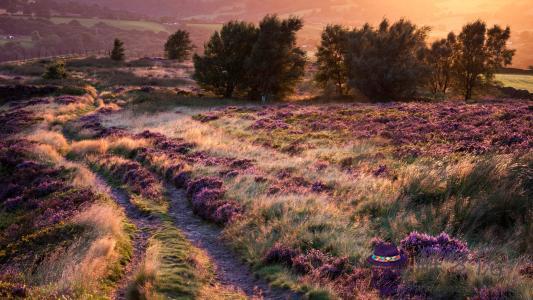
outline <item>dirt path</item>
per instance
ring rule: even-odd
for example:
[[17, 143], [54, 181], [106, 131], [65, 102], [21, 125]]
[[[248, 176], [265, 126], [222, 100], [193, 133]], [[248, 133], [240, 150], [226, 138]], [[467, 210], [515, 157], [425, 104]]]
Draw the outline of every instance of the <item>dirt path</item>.
[[128, 284], [132, 281], [132, 277], [134, 273], [138, 268], [144, 257], [147, 248], [148, 240], [161, 222], [155, 218], [141, 214], [135, 206], [130, 201], [130, 197], [128, 193], [122, 189], [109, 187], [105, 181], [101, 178], [98, 178], [98, 184], [105, 189], [115, 202], [123, 208], [129, 222], [133, 223], [136, 226], [137, 230], [132, 237], [133, 251], [131, 259], [125, 268], [125, 273], [117, 284], [113, 297], [113, 299], [121, 300], [126, 299], [126, 295]]
[[206, 251], [216, 268], [215, 272], [217, 279], [221, 284], [231, 286], [243, 291], [248, 297], [252, 297], [261, 295], [266, 299], [300, 299], [301, 296], [288, 290], [271, 288], [266, 281], [256, 278], [248, 266], [243, 262], [233, 253], [231, 249], [220, 240], [222, 229], [216, 226], [206, 223], [193, 213], [185, 194], [184, 190], [179, 190], [168, 184], [165, 187], [171, 202], [169, 212], [174, 219], [176, 225], [195, 246]]

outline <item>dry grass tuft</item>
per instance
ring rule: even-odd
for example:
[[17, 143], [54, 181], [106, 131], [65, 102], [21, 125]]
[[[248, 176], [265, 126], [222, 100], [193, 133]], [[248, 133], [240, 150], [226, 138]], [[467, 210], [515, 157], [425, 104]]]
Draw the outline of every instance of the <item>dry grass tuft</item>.
[[89, 229], [66, 249], [60, 247], [54, 252], [48, 254], [46, 259], [40, 265], [36, 273], [32, 275], [32, 280], [41, 284], [53, 282], [58, 289], [70, 289], [74, 288], [94, 294], [101, 290], [102, 281], [108, 276], [121, 256], [118, 247], [118, 243], [124, 243], [126, 236], [122, 228], [124, 217], [118, 210], [111, 206], [103, 204], [95, 204], [72, 219], [73, 224], [85, 226]]
[[107, 140], [101, 139], [96, 140], [87, 140], [75, 142], [71, 145], [71, 149], [70, 153], [71, 153], [77, 156], [85, 156], [89, 154], [103, 154], [107, 152], [109, 146]]
[[39, 161], [44, 161], [54, 163], [58, 163], [62, 161], [63, 157], [58, 153], [54, 147], [46, 144], [39, 144], [34, 146], [31, 150], [32, 152], [36, 157]]
[[29, 139], [52, 147], [58, 152], [62, 154], [66, 154], [69, 149], [68, 143], [62, 134], [55, 132], [42, 130], [38, 130], [32, 134], [28, 137]]
[[96, 204], [91, 207], [80, 214], [74, 219], [74, 222], [81, 225], [89, 226], [95, 229], [99, 236], [104, 236], [109, 235], [116, 236], [120, 236], [123, 234], [122, 227], [122, 223], [123, 215], [118, 211], [120, 210], [108, 205]]
[[114, 140], [109, 141], [108, 144], [108, 149], [112, 151], [123, 153], [128, 153], [134, 150], [139, 148], [146, 147], [149, 145], [148, 141], [144, 139], [133, 139], [129, 137], [121, 137]]

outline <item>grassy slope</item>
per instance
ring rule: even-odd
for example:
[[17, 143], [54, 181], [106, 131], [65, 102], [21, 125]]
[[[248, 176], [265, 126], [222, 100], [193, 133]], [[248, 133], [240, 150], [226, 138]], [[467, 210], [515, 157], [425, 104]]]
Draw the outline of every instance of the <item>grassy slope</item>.
[[78, 18], [70, 17], [53, 17], [49, 19], [56, 24], [67, 23], [73, 20], [79, 21], [83, 26], [90, 27], [100, 22], [106, 23], [108, 25], [122, 29], [127, 30], [146, 30], [156, 32], [164, 31], [162, 32], [168, 32], [168, 29], [163, 25], [158, 23], [146, 21], [115, 20], [109, 19]]
[[506, 74], [496, 74], [496, 80], [501, 81], [504, 86], [508, 86], [519, 89], [525, 89], [533, 93], [533, 75], [526, 75]]
[[[135, 30], [159, 32], [161, 31], [165, 32], [169, 32], [167, 27], [159, 23], [147, 21], [120, 20], [107, 19], [91, 18], [69, 17], [52, 17], [48, 20], [56, 24], [63, 24], [68, 23], [73, 20], [76, 20], [82, 24], [83, 26], [90, 27], [100, 22], [102, 22], [110, 26], [125, 30]], [[10, 18], [27, 18], [29, 17], [23, 16], [10, 16]]]
[[12, 40], [0, 40], [0, 46], [2, 46], [10, 42], [19, 43], [24, 47], [27, 48], [31, 48], [33, 45], [33, 41], [32, 43], [31, 37], [27, 36], [23, 36], [23, 37], [20, 36], [16, 38], [18, 39]]

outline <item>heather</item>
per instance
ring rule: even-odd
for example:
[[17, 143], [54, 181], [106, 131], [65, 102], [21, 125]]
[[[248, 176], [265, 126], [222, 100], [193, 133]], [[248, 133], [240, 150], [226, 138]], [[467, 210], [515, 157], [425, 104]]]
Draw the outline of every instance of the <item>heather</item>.
[[[112, 284], [115, 272], [120, 273], [121, 256], [128, 251], [127, 238], [120, 229], [115, 231], [108, 226], [101, 227], [95, 223], [93, 218], [78, 219], [83, 213], [96, 207], [103, 209], [109, 205], [108, 199], [94, 190], [73, 185], [73, 179], [79, 170], [62, 166], [54, 166], [36, 159], [33, 148], [37, 146], [35, 142], [22, 139], [10, 139], [2, 143], [0, 153], [0, 183], [4, 188], [0, 195], [0, 212], [2, 216], [0, 247], [0, 277], [1, 293], [3, 297], [47, 297], [53, 295], [60, 296], [105, 295], [108, 284], [98, 285], [97, 280], [103, 280]], [[100, 249], [108, 248], [107, 253], [94, 253], [90, 247], [91, 243], [101, 243]], [[116, 219], [121, 227], [120, 215], [112, 211], [111, 217]], [[67, 284], [68, 288], [64, 290], [59, 289], [59, 284]], [[69, 268], [77, 269], [77, 273], [69, 274]], [[92, 274], [90, 278], [81, 279], [88, 274]], [[109, 245], [107, 241], [114, 241], [114, 246]], [[61, 257], [67, 253], [72, 258]], [[87, 260], [95, 260], [88, 265]], [[48, 293], [42, 289], [47, 286]]]
[[[372, 123], [376, 115], [390, 116], [407, 110], [436, 124], [444, 124], [441, 114], [470, 129], [477, 128], [471, 115], [480, 115], [492, 121], [492, 128], [481, 128], [494, 135], [504, 135], [500, 131], [514, 131], [525, 136], [524, 142], [531, 138], [527, 128], [521, 133], [516, 129], [531, 123], [528, 102], [497, 102], [466, 103], [399, 103], [384, 105], [353, 104], [319, 105], [290, 105], [259, 107], [229, 107], [193, 117], [201, 123], [191, 125], [181, 122], [176, 123], [177, 133], [171, 133], [164, 120], [168, 115], [162, 115], [159, 130], [173, 136], [177, 144], [190, 143], [191, 147], [164, 156], [168, 167], [183, 170], [173, 179], [181, 186], [197, 173], [211, 175], [205, 194], [206, 199], [223, 194], [245, 204], [244, 214], [235, 222], [227, 225], [226, 235], [243, 254], [259, 268], [259, 273], [282, 286], [299, 287], [306, 290], [320, 283], [326, 292], [344, 296], [345, 290], [362, 295], [373, 293], [362, 287], [372, 279], [362, 275], [360, 260], [371, 251], [370, 241], [372, 234], [398, 242], [412, 237], [410, 257], [432, 258], [443, 262], [473, 259], [479, 255], [474, 249], [488, 247], [489, 257], [508, 256], [507, 264], [512, 266], [518, 257], [528, 252], [531, 242], [527, 237], [530, 229], [527, 221], [531, 216], [529, 179], [530, 161], [529, 143], [502, 145], [484, 139], [474, 143], [486, 145], [483, 152], [468, 148], [454, 149], [456, 140], [465, 141], [475, 132], [468, 130], [456, 135], [450, 130], [446, 139], [442, 137], [437, 126], [427, 126], [427, 132], [417, 127], [416, 133], [408, 132], [413, 128], [397, 115], [395, 123], [403, 126], [393, 130], [414, 139], [390, 140], [375, 136], [350, 134], [342, 127], [327, 127], [329, 119], [344, 120], [344, 125]], [[412, 282], [392, 277], [385, 280], [384, 286], [398, 295], [427, 298], [436, 297], [419, 278]], [[475, 284], [477, 273], [457, 284], [467, 284], [463, 296], [471, 296], [498, 281], [498, 275]], [[516, 284], [508, 281], [506, 289], [516, 297], [524, 292], [524, 278], [519, 276]], [[351, 271], [340, 276], [333, 261], [347, 257]], [[306, 255], [317, 251], [332, 259], [316, 264]], [[298, 136], [288, 148], [280, 147], [291, 135]], [[161, 160], [147, 159], [147, 163], [161, 167]], [[158, 143], [163, 148], [169, 147], [159, 133]], [[107, 122], [113, 125], [129, 126], [127, 121]], [[277, 125], [260, 126], [262, 119], [276, 120], [265, 124]], [[419, 151], [402, 151], [407, 147], [420, 147]], [[467, 268], [472, 268], [477, 260], [467, 260]], [[521, 112], [510, 118], [507, 110]], [[442, 288], [455, 287], [450, 282], [444, 282]], [[283, 269], [290, 270], [291, 277], [283, 274]], [[489, 245], [488, 240], [498, 240], [498, 244]], [[308, 292], [321, 294], [320, 289]], [[384, 126], [375, 130], [386, 131]]]
[[[531, 299], [532, 206], [531, 101], [493, 97], [471, 101], [445, 100], [382, 103], [314, 100], [263, 104], [216, 99], [183, 76], [190, 76], [191, 68], [162, 60], [145, 58], [145, 62], [127, 62], [115, 66], [105, 59], [88, 59], [66, 64], [69, 73], [96, 87], [71, 86], [70, 80], [42, 99], [24, 95], [0, 107], [0, 118], [6, 124], [0, 132], [2, 138], [0, 150], [0, 266], [0, 292], [39, 298], [214, 298], [263, 298], [357, 299]], [[404, 269], [392, 272], [375, 270], [367, 260], [377, 246], [392, 243], [408, 258]], [[68, 86], [81, 92], [64, 94]], [[236, 94], [247, 92], [238, 87]]]
[[353, 139], [368, 139], [375, 142], [383, 154], [390, 153], [402, 158], [416, 157], [421, 155], [438, 156], [460, 153], [482, 154], [487, 153], [506, 153], [530, 150], [532, 146], [531, 136], [532, 112], [530, 102], [514, 101], [495, 101], [493, 102], [467, 103], [441, 102], [429, 103], [350, 104], [329, 105], [324, 108], [318, 106], [286, 105], [249, 109], [241, 109], [227, 108], [210, 115], [210, 119], [222, 116], [239, 119], [249, 124], [254, 140], [268, 146], [290, 153], [316, 148], [317, 139], [327, 143], [347, 143]]

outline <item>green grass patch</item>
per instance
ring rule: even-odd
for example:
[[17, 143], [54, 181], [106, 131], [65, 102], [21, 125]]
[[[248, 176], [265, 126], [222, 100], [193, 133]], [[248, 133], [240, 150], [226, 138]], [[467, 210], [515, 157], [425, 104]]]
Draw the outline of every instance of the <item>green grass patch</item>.
[[531, 93], [533, 93], [533, 75], [528, 75], [508, 74], [496, 74], [495, 76], [497, 81], [500, 81], [503, 85], [504, 86], [512, 87], [518, 89], [523, 89], [527, 90]]
[[194, 262], [191, 256], [194, 250], [192, 246], [187, 240], [181, 232], [170, 224], [165, 224], [158, 233], [154, 235], [153, 239], [159, 243], [160, 247], [159, 251], [160, 257], [160, 266], [157, 272], [156, 287], [157, 291], [168, 296], [189, 298], [193, 298], [197, 293], [199, 288], [205, 283], [198, 273], [197, 267]]
[[0, 46], [3, 46], [9, 43], [17, 43], [21, 45], [22, 47], [27, 48], [32, 48], [34, 44], [30, 36], [17, 36], [17, 38], [13, 40], [7, 40], [1, 39], [0, 42]]
[[117, 20], [109, 19], [88, 18], [66, 17], [53, 17], [48, 20], [56, 24], [65, 24], [70, 22], [74, 20], [78, 21], [82, 25], [86, 27], [91, 27], [101, 22], [113, 27], [125, 30], [134, 30], [158, 32], [169, 32], [169, 29], [164, 25], [159, 23], [148, 21]]

